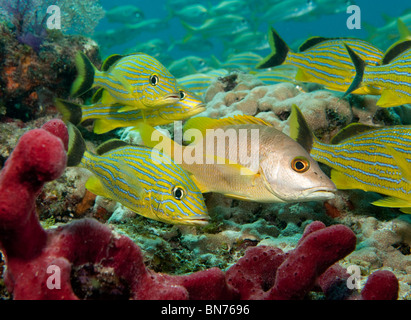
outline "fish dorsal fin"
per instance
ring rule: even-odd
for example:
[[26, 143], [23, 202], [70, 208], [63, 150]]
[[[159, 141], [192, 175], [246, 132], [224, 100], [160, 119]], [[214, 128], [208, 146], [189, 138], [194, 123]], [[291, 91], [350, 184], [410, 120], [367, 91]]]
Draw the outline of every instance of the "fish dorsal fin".
[[383, 144], [388, 151], [390, 155], [392, 155], [396, 165], [397, 165], [403, 176], [403, 178], [409, 182], [411, 182], [411, 165], [402, 154], [389, 145], [383, 143]]
[[329, 38], [318, 36], [314, 36], [307, 39], [299, 46], [298, 51], [299, 52], [303, 52], [325, 41], [334, 40], [340, 39], [338, 38]]
[[399, 18], [397, 20], [397, 26], [400, 36], [400, 40], [404, 40], [411, 39], [411, 31], [403, 21]]
[[183, 128], [183, 133], [190, 129], [195, 129], [200, 131], [204, 137], [207, 129], [214, 129], [221, 128], [225, 126], [233, 125], [252, 124], [256, 124], [271, 127], [273, 125], [269, 123], [262, 119], [247, 115], [236, 115], [236, 116], [218, 119], [211, 118], [207, 117], [200, 117], [190, 118], [185, 124]]
[[96, 152], [97, 155], [102, 155], [108, 152], [121, 147], [125, 146], [129, 146], [129, 144], [124, 141], [117, 139], [112, 139], [103, 143], [97, 147], [95, 152]]
[[405, 51], [411, 48], [411, 40], [407, 40], [403, 41], [398, 41], [388, 48], [385, 53], [381, 61], [383, 65], [388, 64], [393, 60], [399, 56]]
[[101, 67], [101, 71], [108, 71], [110, 67], [114, 65], [117, 61], [124, 57], [123, 55], [117, 54], [112, 54], [104, 60]]
[[103, 96], [104, 92], [105, 89], [103, 88], [99, 88], [93, 95], [91, 99], [91, 103], [94, 104], [95, 104], [101, 100]]
[[348, 125], [341, 130], [331, 139], [330, 143], [333, 144], [337, 144], [345, 140], [353, 137], [361, 133], [374, 130], [378, 128], [377, 127], [363, 124], [361, 123], [353, 123]]
[[291, 113], [289, 119], [290, 137], [300, 144], [309, 154], [314, 143], [315, 138], [308, 125], [301, 111], [296, 104], [292, 105]]

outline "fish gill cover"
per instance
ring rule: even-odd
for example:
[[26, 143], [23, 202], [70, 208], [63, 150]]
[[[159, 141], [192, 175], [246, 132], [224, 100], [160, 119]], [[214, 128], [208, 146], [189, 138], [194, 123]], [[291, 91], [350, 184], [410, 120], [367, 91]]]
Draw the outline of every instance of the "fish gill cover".
[[354, 299], [411, 299], [410, 272], [411, 247], [410, 114], [411, 6], [404, 1], [374, 2], [363, 0], [223, 0], [101, 1], [0, 0], [0, 244], [4, 269], [0, 283], [1, 299]]

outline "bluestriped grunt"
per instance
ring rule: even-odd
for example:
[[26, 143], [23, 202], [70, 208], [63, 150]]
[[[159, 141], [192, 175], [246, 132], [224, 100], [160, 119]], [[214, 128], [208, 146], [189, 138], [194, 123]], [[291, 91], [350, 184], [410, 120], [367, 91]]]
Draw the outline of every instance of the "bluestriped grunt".
[[[204, 117], [197, 117], [189, 119], [184, 126], [184, 135], [194, 128], [199, 135], [198, 140], [185, 147], [177, 143], [158, 132], [153, 128], [144, 123], [139, 124], [137, 128], [145, 145], [160, 149], [179, 163], [190, 173], [202, 192], [214, 192], [223, 194], [229, 197], [250, 201], [263, 202], [295, 202], [332, 199], [334, 195], [335, 187], [331, 180], [321, 171], [318, 165], [302, 147], [286, 135], [261, 119], [249, 116], [238, 116], [230, 118], [215, 119]], [[160, 136], [164, 137], [160, 144], [152, 138]], [[220, 150], [222, 142], [225, 146]], [[213, 139], [218, 139], [216, 144]]]
[[201, 192], [186, 172], [172, 161], [162, 162], [151, 149], [140, 146], [131, 146], [120, 140], [109, 140], [98, 147], [95, 154], [86, 150], [83, 138], [77, 128], [69, 122], [68, 124], [70, 141], [68, 155], [68, 165], [73, 166], [78, 165], [87, 169], [93, 174], [86, 183], [86, 188], [93, 193], [119, 202], [129, 209], [145, 217], [171, 224], [202, 225], [207, 224], [208, 220], [207, 210]]
[[171, 74], [158, 60], [144, 53], [138, 53], [124, 56], [118, 55], [112, 55], [105, 60], [100, 71], [94, 66], [84, 53], [80, 52], [76, 55], [76, 66], [78, 74], [71, 88], [71, 94], [74, 96], [79, 96], [94, 87], [100, 87], [106, 89], [102, 97], [102, 103], [106, 105], [119, 104], [123, 105], [122, 111], [140, 109], [152, 109], [164, 107], [178, 102], [179, 98], [179, 92], [175, 78]]
[[404, 126], [374, 127], [356, 123], [348, 126], [334, 137], [331, 144], [322, 143], [312, 134], [299, 108], [294, 106], [290, 118], [290, 136], [300, 143], [311, 149], [310, 154], [317, 161], [325, 164], [332, 168], [331, 178], [338, 189], [357, 189], [379, 193], [389, 197], [373, 202], [374, 205], [388, 207], [399, 207], [403, 212], [411, 213], [411, 186], [409, 170], [411, 159], [411, 126]]
[[[76, 125], [90, 119], [95, 120], [93, 131], [97, 134], [101, 134], [118, 128], [134, 126], [141, 122], [146, 122], [152, 126], [165, 125], [177, 121], [186, 119], [205, 111], [205, 106], [200, 98], [194, 94], [184, 89], [180, 89], [180, 100], [173, 105], [153, 110], [132, 110], [119, 112], [124, 106], [116, 104], [112, 105], [104, 105], [99, 101], [90, 105], [80, 105], [67, 101], [59, 99], [55, 100], [56, 107], [63, 115], [63, 121], [69, 121]], [[100, 89], [96, 94], [97, 95], [106, 89]]]
[[[345, 38], [333, 38], [313, 37], [306, 40], [299, 48], [298, 52], [292, 52], [284, 41], [272, 27], [269, 33], [269, 43], [273, 52], [257, 64], [257, 68], [267, 68], [284, 64], [288, 64], [293, 65], [299, 68], [295, 80], [305, 82], [312, 82], [324, 85], [327, 89], [344, 92], [348, 89], [355, 76], [355, 68], [345, 48], [344, 43], [350, 45], [355, 52], [365, 60], [368, 65], [378, 65], [383, 57], [383, 53], [379, 50], [364, 40]], [[381, 90], [377, 87], [371, 86], [366, 86], [356, 89], [355, 93], [360, 94], [379, 94]]]
[[380, 99], [376, 102], [379, 107], [391, 107], [411, 103], [411, 73], [410, 69], [411, 59], [411, 40], [405, 40], [397, 43], [389, 48], [382, 59], [382, 65], [377, 66], [369, 65], [357, 54], [354, 51], [348, 43], [346, 48], [356, 68], [356, 75], [351, 85], [344, 94], [355, 93], [365, 86], [377, 86], [382, 88]]

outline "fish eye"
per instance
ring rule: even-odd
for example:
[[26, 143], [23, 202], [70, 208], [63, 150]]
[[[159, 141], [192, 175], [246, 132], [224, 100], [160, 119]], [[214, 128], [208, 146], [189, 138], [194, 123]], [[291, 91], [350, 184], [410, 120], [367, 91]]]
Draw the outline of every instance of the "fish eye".
[[306, 172], [310, 167], [310, 164], [308, 160], [302, 157], [297, 157], [292, 160], [291, 165], [292, 169], [297, 172], [300, 173]]
[[156, 86], [158, 84], [159, 80], [158, 76], [156, 75], [151, 75], [149, 79], [149, 81], [152, 86]]
[[185, 91], [181, 90], [179, 92], [180, 96], [180, 100], [184, 100], [186, 98], [186, 94]]
[[185, 194], [185, 192], [183, 188], [179, 186], [175, 186], [177, 187], [174, 187], [172, 191], [173, 195], [176, 200], [182, 200], [184, 198]]

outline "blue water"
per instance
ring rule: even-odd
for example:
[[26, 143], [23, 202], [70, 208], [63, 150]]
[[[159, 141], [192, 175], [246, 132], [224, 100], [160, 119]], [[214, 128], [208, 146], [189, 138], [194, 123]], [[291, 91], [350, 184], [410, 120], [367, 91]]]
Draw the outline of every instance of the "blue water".
[[[318, 16], [314, 21], [302, 22], [297, 19], [290, 21], [281, 21], [272, 25], [287, 43], [291, 44], [303, 40], [308, 37], [312, 36], [341, 37], [345, 36], [366, 39], [369, 35], [366, 26], [367, 24], [378, 28], [387, 24], [384, 20], [383, 15], [389, 16], [395, 18], [400, 16], [407, 9], [411, 9], [411, 3], [403, 0], [393, 0], [389, 1], [383, 0], [355, 0], [355, 4], [359, 6], [361, 10], [361, 29], [347, 29], [346, 22], [350, 14], [343, 12], [337, 14]], [[171, 43], [173, 39], [183, 39], [186, 33], [178, 18], [174, 18], [169, 21], [169, 29], [157, 32], [147, 32], [143, 34], [138, 34], [134, 40], [111, 48], [103, 52], [103, 56], [114, 53], [121, 53], [138, 43], [142, 43], [155, 38], [159, 38]], [[143, 0], [131, 1], [121, 1], [115, 2], [108, 0], [101, 0], [101, 4], [107, 10], [117, 5], [132, 4], [141, 8], [145, 15], [145, 19], [158, 18], [166, 18], [168, 13], [165, 6], [166, 1], [162, 0], [148, 1]], [[220, 58], [223, 53], [223, 47], [221, 41], [213, 39], [214, 47], [211, 52], [206, 50], [199, 52], [192, 53], [206, 58], [213, 54]], [[120, 27], [120, 24], [110, 23], [104, 18], [100, 22], [95, 31], [102, 31], [115, 28]], [[175, 60], [188, 55], [191, 52], [184, 51], [180, 51], [175, 47], [170, 53]], [[214, 4], [221, 2], [216, 0], [198, 2], [207, 7]], [[260, 31], [266, 32], [269, 25], [262, 20], [259, 27]], [[243, 15], [247, 18], [248, 13], [244, 13], [238, 12], [238, 15]], [[263, 55], [267, 53], [265, 50], [258, 53]], [[303, 3], [308, 0], [301, 0]]]

